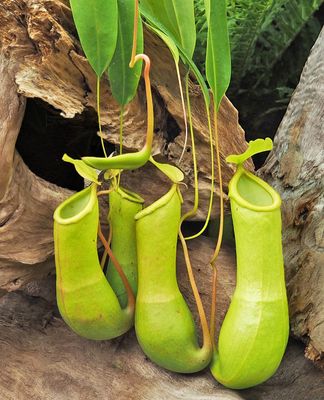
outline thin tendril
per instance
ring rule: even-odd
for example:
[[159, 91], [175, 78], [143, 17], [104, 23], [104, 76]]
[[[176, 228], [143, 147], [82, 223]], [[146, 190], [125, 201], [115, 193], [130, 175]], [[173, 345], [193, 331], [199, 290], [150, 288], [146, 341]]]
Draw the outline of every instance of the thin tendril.
[[123, 115], [124, 109], [122, 105], [120, 112], [120, 116], [119, 120], [120, 126], [119, 133], [120, 149], [120, 154], [124, 153], [123, 152]]
[[213, 348], [215, 348], [215, 332], [216, 326], [215, 328], [216, 316], [216, 310], [217, 290], [217, 270], [214, 266], [213, 270], [212, 291], [212, 298], [210, 316], [210, 332], [211, 340]]
[[135, 10], [134, 13], [134, 21], [133, 40], [132, 48], [131, 59], [129, 65], [131, 68], [134, 67], [135, 63], [135, 59], [137, 51], [137, 44], [138, 28], [139, 8], [138, 0], [135, 0], [134, 3]]
[[113, 188], [106, 190], [98, 191], [97, 194], [98, 197], [101, 196], [109, 194], [116, 189], [114, 188]]
[[[179, 87], [180, 94], [182, 107], [183, 112], [183, 116], [185, 128], [185, 139], [183, 147], [182, 152], [179, 159], [179, 163], [181, 163], [183, 157], [186, 149], [187, 148], [188, 136], [188, 129], [187, 116], [185, 103], [183, 91], [182, 83], [180, 74], [179, 65], [178, 63], [175, 63], [176, 70]], [[186, 77], [188, 75], [187, 73]]]
[[223, 197], [222, 176], [222, 172], [221, 167], [219, 146], [218, 127], [218, 121], [217, 109], [214, 103], [214, 127], [215, 135], [216, 153], [218, 169], [219, 186], [220, 194], [220, 221], [217, 241], [214, 253], [210, 261], [210, 265], [212, 266], [213, 270], [212, 297], [212, 306], [211, 311], [210, 326], [211, 338], [214, 348], [215, 346], [215, 331], [216, 309], [216, 295], [217, 275], [217, 271], [215, 263], [220, 251], [223, 236], [224, 224], [224, 202]]
[[153, 140], [154, 124], [154, 120], [153, 101], [151, 88], [150, 77], [150, 69], [151, 65], [150, 58], [145, 54], [138, 54], [135, 57], [134, 65], [140, 59], [144, 60], [145, 64], [143, 75], [145, 83], [146, 98], [147, 108], [147, 134], [145, 146], [146, 149], [152, 147]]
[[104, 155], [106, 158], [108, 157], [106, 151], [104, 144], [104, 141], [102, 133], [101, 123], [101, 119], [100, 102], [100, 77], [97, 77], [97, 112], [98, 118], [99, 132], [101, 143], [102, 148]]
[[214, 113], [214, 123], [215, 135], [216, 149], [216, 153], [218, 168], [219, 187], [220, 197], [219, 195], [220, 201], [220, 222], [217, 242], [215, 250], [210, 262], [212, 266], [219, 254], [222, 242], [224, 225], [224, 206], [222, 180], [222, 174], [220, 157], [219, 144], [218, 132], [217, 115], [217, 111], [215, 106]]
[[195, 280], [190, 259], [188, 250], [186, 242], [180, 228], [179, 230], [179, 236], [183, 249], [185, 261], [189, 278], [190, 283], [195, 300], [198, 311], [201, 327], [203, 335], [203, 348], [211, 348], [212, 344], [210, 334], [209, 332], [207, 319], [198, 289]]
[[[104, 268], [107, 258], [108, 253], [107, 252], [105, 248], [100, 264], [102, 269], [104, 269]], [[112, 237], [112, 228], [110, 223], [109, 231], [108, 235], [107, 242], [110, 248]]]
[[[96, 193], [97, 197], [103, 196], [104, 195], [108, 195], [115, 190], [115, 189], [114, 185], [112, 188], [105, 190], [99, 191]], [[106, 248], [103, 253], [100, 264], [102, 269], [104, 269], [104, 266], [106, 262], [107, 257], [107, 253]], [[107, 240], [108, 245], [110, 246], [112, 238], [112, 228], [109, 220], [109, 232]]]
[[211, 182], [210, 195], [208, 211], [204, 226], [202, 228], [199, 232], [191, 236], [185, 238], [185, 240], [189, 240], [194, 239], [198, 237], [204, 232], [208, 225], [210, 218], [212, 209], [214, 193], [214, 181], [215, 177], [214, 158], [214, 152], [213, 137], [211, 123], [210, 113], [208, 105], [205, 102], [206, 108], [208, 125], [209, 135], [210, 146], [211, 162]]
[[[119, 132], [120, 150], [120, 154], [124, 153], [123, 152], [123, 116], [124, 110], [123, 105], [120, 110], [119, 127]], [[117, 186], [119, 188], [121, 176], [121, 171], [118, 175]]]
[[186, 96], [188, 111], [190, 133], [192, 148], [193, 167], [194, 171], [194, 205], [192, 209], [182, 216], [181, 223], [190, 217], [195, 215], [197, 211], [199, 202], [198, 174], [197, 161], [195, 142], [191, 110], [189, 90], [189, 72], [186, 75]]
[[131, 309], [132, 311], [135, 307], [135, 297], [131, 287], [127, 278], [123, 270], [118, 261], [114, 255], [112, 251], [101, 230], [100, 224], [99, 223], [98, 229], [98, 233], [99, 237], [107, 252], [112, 262], [122, 281], [124, 285], [126, 292], [127, 292], [128, 302], [127, 308]]

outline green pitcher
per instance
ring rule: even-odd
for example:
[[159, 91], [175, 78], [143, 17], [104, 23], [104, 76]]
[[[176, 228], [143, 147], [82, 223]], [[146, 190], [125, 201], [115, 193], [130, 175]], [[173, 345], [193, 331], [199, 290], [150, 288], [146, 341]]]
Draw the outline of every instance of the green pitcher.
[[178, 287], [176, 276], [176, 257], [178, 232], [180, 221], [182, 200], [177, 184], [173, 184], [168, 193], [136, 215], [136, 227], [138, 262], [138, 288], [135, 317], [135, 330], [140, 345], [146, 355], [158, 365], [175, 372], [190, 373], [197, 372], [209, 364], [212, 354], [211, 347], [206, 345], [199, 347], [195, 325], [192, 315]]
[[[136, 245], [135, 222], [135, 215], [142, 210], [144, 201], [141, 197], [134, 193], [125, 189], [118, 187], [109, 194], [109, 220], [112, 231], [112, 241], [111, 245], [113, 253], [118, 260], [136, 296], [137, 291], [137, 254]], [[106, 276], [109, 282], [117, 296], [122, 307], [127, 306], [127, 293], [124, 285], [111, 260], [109, 262]]]
[[97, 184], [92, 185], [68, 198], [57, 208], [54, 214], [54, 236], [55, 250], [57, 303], [61, 314], [65, 322], [78, 334], [89, 339], [101, 340], [114, 338], [126, 332], [133, 325], [134, 309], [130, 306], [122, 309], [116, 295], [107, 280], [100, 266], [97, 250], [97, 236], [99, 220], [99, 209], [96, 188]]
[[235, 236], [237, 260], [237, 285], [229, 308], [220, 331], [218, 347], [215, 351], [211, 367], [211, 372], [216, 379], [225, 386], [235, 389], [242, 389], [257, 385], [265, 381], [275, 373], [283, 357], [287, 343], [289, 332], [288, 308], [285, 284], [281, 236], [281, 215], [280, 211], [281, 199], [277, 192], [265, 182], [243, 168], [243, 163], [248, 157], [261, 151], [269, 150], [272, 145], [268, 138], [264, 141], [260, 139], [251, 143], [247, 152], [240, 156], [229, 156], [227, 160], [238, 164], [237, 170], [229, 185], [229, 193]]

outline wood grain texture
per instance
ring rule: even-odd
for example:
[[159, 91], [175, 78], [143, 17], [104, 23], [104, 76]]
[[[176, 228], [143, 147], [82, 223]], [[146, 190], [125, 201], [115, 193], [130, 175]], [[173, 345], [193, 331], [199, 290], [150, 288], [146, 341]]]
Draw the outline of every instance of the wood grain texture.
[[292, 98], [284, 118], [275, 137], [275, 146], [260, 174], [280, 192], [283, 202], [282, 208], [283, 220], [283, 241], [287, 286], [289, 298], [291, 329], [295, 336], [304, 340], [307, 344], [306, 355], [324, 369], [324, 223], [323, 219], [324, 211], [324, 77], [324, 31], [322, 31], [313, 48], [304, 69], [298, 86]]
[[[15, 77], [19, 93], [29, 98], [39, 98], [60, 111], [64, 117], [72, 118], [77, 114], [96, 108], [96, 77], [83, 55], [72, 21], [71, 13], [66, 1], [54, 0], [4, 0], [0, 6], [0, 45], [1, 53], [12, 62], [16, 63], [18, 67]], [[163, 43], [147, 31], [145, 37], [146, 43], [145, 50], [152, 60], [151, 74], [156, 117], [155, 128], [154, 154], [159, 155], [166, 161], [177, 162], [180, 156], [184, 140], [184, 127], [180, 97], [173, 60]], [[196, 219], [203, 219], [207, 210], [210, 180], [210, 175], [208, 134], [205, 109], [202, 96], [198, 86], [190, 82], [193, 116], [193, 122], [197, 140], [197, 147], [201, 193], [201, 206]], [[225, 158], [229, 153], [242, 152], [246, 147], [243, 131], [238, 123], [238, 113], [228, 99], [224, 98], [219, 114], [219, 127], [221, 154], [225, 189], [233, 171], [233, 167], [225, 163]], [[126, 150], [136, 150], [144, 144], [146, 127], [146, 100], [142, 84], [137, 96], [125, 110], [124, 121], [124, 145]], [[116, 145], [119, 141], [119, 106], [113, 99], [109, 88], [107, 77], [102, 82], [102, 120], [107, 139]], [[187, 183], [190, 189], [185, 195], [186, 206], [190, 207], [192, 203], [192, 186], [193, 182], [192, 171], [191, 148], [190, 143], [181, 166], [187, 176]], [[174, 130], [179, 129], [179, 134], [173, 141]], [[213, 213], [217, 214], [218, 205], [216, 201]], [[183, 78], [185, 70], [181, 68]], [[169, 120], [176, 121], [170, 125]]]
[[[31, 172], [15, 151], [15, 144], [24, 114], [26, 98], [40, 98], [47, 106], [59, 111], [64, 118], [71, 119], [80, 114], [93, 119], [96, 127], [96, 78], [85, 58], [77, 38], [68, 1], [58, 0], [2, 0], [0, 6], [0, 72], [1, 76], [0, 95], [0, 199], [0, 292], [17, 289], [42, 272], [42, 263], [53, 255], [52, 222], [53, 211], [71, 192], [41, 179]], [[153, 152], [162, 160], [177, 163], [184, 140], [184, 128], [178, 87], [171, 57], [165, 46], [156, 38], [146, 31], [146, 51], [152, 60], [152, 81], [156, 119]], [[209, 149], [203, 99], [197, 86], [191, 81], [190, 88], [199, 162], [199, 181], [201, 200], [196, 219], [204, 219], [208, 207], [210, 180]], [[246, 147], [243, 130], [239, 126], [237, 112], [228, 99], [224, 99], [219, 116], [219, 123], [224, 185], [225, 190], [234, 169], [223, 161], [229, 153], [242, 152]], [[144, 142], [146, 127], [146, 100], [142, 81], [136, 98], [125, 110], [124, 121], [124, 147], [128, 150], [138, 150]], [[106, 136], [111, 143], [117, 144], [119, 139], [119, 107], [112, 97], [107, 78], [102, 80], [102, 119]], [[147, 167], [142, 174], [135, 173], [128, 178], [129, 184], [133, 190], [143, 187], [143, 182], [153, 182], [152, 186], [144, 183], [146, 201], [151, 202], [154, 196], [167, 190], [163, 177], [154, 169]], [[190, 143], [180, 167], [185, 171], [188, 190], [184, 190], [184, 212], [193, 206], [193, 171]], [[218, 201], [214, 201], [213, 216], [218, 214]], [[103, 204], [103, 213], [107, 213], [107, 204]], [[42, 273], [47, 274], [45, 266]], [[175, 132], [180, 134], [174, 139]], [[182, 79], [185, 72], [182, 67]], [[153, 186], [160, 190], [154, 191]], [[217, 184], [215, 190], [217, 196]]]
[[[214, 380], [208, 370], [192, 375], [182, 375], [169, 372], [156, 366], [146, 358], [139, 347], [133, 330], [122, 337], [111, 341], [97, 342], [83, 339], [74, 334], [59, 317], [55, 304], [54, 276], [44, 280], [28, 284], [26, 290], [8, 294], [0, 299], [0, 397], [4, 400], [83, 400], [96, 399], [115, 400], [185, 400], [284, 400], [288, 399], [303, 400], [310, 398], [314, 400], [321, 400], [324, 388], [321, 373], [308, 361], [304, 358], [302, 348], [293, 341], [289, 346], [281, 366], [274, 377], [264, 384], [248, 390], [236, 391], [225, 389]], [[233, 290], [235, 269], [233, 249], [225, 248], [221, 253], [219, 261], [219, 307], [218, 316], [221, 321]], [[203, 238], [190, 244], [196, 274], [205, 305], [209, 300], [211, 274], [206, 265], [212, 250], [210, 240]], [[181, 289], [189, 293], [189, 304], [193, 304], [185, 275], [181, 252], [179, 252], [179, 276]]]

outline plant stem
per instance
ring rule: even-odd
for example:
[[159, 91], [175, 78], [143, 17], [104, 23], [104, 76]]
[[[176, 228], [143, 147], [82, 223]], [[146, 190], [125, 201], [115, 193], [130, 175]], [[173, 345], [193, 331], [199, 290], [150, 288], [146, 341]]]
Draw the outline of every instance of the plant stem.
[[128, 299], [128, 303], [127, 307], [132, 310], [135, 308], [135, 297], [131, 287], [125, 274], [121, 266], [116, 258], [113, 253], [108, 242], [106, 240], [101, 230], [100, 224], [99, 223], [98, 230], [98, 234], [101, 241], [104, 246], [106, 251], [118, 273], [125, 287], [127, 294]]
[[217, 271], [215, 263], [220, 251], [223, 236], [224, 224], [224, 202], [223, 197], [222, 174], [220, 156], [219, 146], [218, 125], [218, 115], [217, 110], [214, 104], [214, 127], [215, 137], [216, 153], [218, 169], [219, 186], [220, 198], [220, 221], [217, 241], [214, 253], [210, 261], [210, 265], [212, 266], [213, 270], [212, 296], [212, 302], [210, 324], [211, 339], [214, 347], [215, 345], [215, 338], [216, 300]]
[[108, 157], [105, 149], [104, 142], [102, 134], [101, 121], [100, 100], [100, 78], [98, 75], [97, 80], [97, 111], [98, 119], [99, 131], [101, 143], [102, 148], [104, 155], [106, 158]]

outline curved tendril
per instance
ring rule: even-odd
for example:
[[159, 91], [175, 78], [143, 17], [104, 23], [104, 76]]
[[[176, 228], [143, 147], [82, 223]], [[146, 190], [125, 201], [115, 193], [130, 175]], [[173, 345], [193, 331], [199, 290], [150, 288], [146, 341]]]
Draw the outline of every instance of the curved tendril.
[[210, 146], [211, 162], [211, 182], [210, 195], [208, 211], [204, 226], [203, 226], [199, 232], [191, 236], [185, 238], [185, 240], [189, 240], [194, 239], [198, 237], [204, 232], [208, 225], [210, 218], [212, 209], [214, 193], [214, 182], [215, 176], [214, 157], [214, 153], [213, 136], [211, 122], [210, 113], [208, 105], [205, 102], [207, 116], [209, 135]]
[[[179, 67], [178, 63], [175, 64], [179, 87], [181, 102], [183, 112], [183, 116], [185, 128], [185, 139], [181, 155], [178, 162], [181, 163], [183, 157], [187, 147], [188, 139], [188, 126], [186, 109], [184, 97], [182, 84]], [[187, 72], [186, 77], [188, 74]]]
[[131, 287], [126, 276], [121, 267], [118, 261], [114, 255], [111, 249], [109, 244], [105, 238], [101, 230], [100, 224], [99, 223], [98, 230], [98, 234], [101, 241], [104, 246], [106, 251], [112, 262], [122, 281], [125, 287], [126, 293], [127, 291], [128, 303], [127, 308], [131, 309], [132, 311], [135, 307], [135, 297]]
[[192, 147], [193, 168], [194, 170], [194, 205], [192, 209], [182, 216], [181, 223], [187, 219], [195, 215], [197, 211], [199, 203], [198, 176], [197, 160], [194, 134], [192, 118], [189, 91], [189, 71], [186, 75], [186, 96], [188, 111], [189, 123], [190, 131], [190, 135]]
[[202, 302], [195, 280], [191, 263], [187, 246], [185, 239], [181, 231], [181, 225], [179, 231], [179, 236], [182, 246], [186, 265], [190, 283], [195, 300], [199, 316], [202, 331], [203, 335], [203, 348], [211, 348], [212, 345], [211, 338], [209, 331], [208, 324], [204, 308]]
[[106, 158], [108, 157], [106, 151], [104, 144], [104, 141], [102, 133], [101, 123], [101, 119], [100, 102], [100, 78], [98, 75], [97, 80], [97, 112], [98, 120], [99, 132], [101, 143], [102, 148], [104, 155]]
[[212, 266], [213, 270], [212, 296], [212, 303], [210, 323], [211, 341], [212, 339], [213, 346], [215, 346], [215, 330], [216, 308], [216, 293], [217, 277], [216, 260], [219, 254], [222, 242], [224, 226], [224, 207], [222, 179], [222, 174], [220, 158], [219, 143], [218, 130], [217, 115], [217, 111], [215, 106], [214, 109], [214, 125], [215, 133], [216, 149], [216, 153], [218, 169], [219, 184], [220, 198], [220, 221], [217, 241], [214, 253], [210, 261], [210, 265]]
[[[115, 190], [115, 186], [111, 188], [106, 190], [102, 190], [97, 192], [97, 197], [103, 196], [104, 195], [108, 195]], [[106, 249], [105, 249], [100, 262], [101, 268], [104, 269], [104, 266], [106, 262], [107, 257], [107, 253]], [[110, 224], [109, 227], [109, 231], [107, 241], [108, 245], [110, 246], [111, 241], [112, 237], [112, 228]]]
[[[143, 166], [148, 160], [151, 154], [154, 132], [154, 123], [153, 102], [150, 79], [150, 67], [151, 63], [149, 57], [144, 54], [136, 54], [137, 30], [137, 25], [139, 24], [134, 23], [133, 43], [132, 56], [129, 65], [132, 69], [137, 61], [143, 60], [145, 64], [143, 75], [145, 83], [147, 110], [147, 128], [145, 144], [141, 150], [133, 153], [118, 155], [109, 159], [94, 157], [82, 157], [82, 160], [87, 164], [95, 168], [103, 170], [111, 169], [134, 169]], [[138, 1], [135, 1], [135, 15], [134, 20], [137, 22], [138, 18]]]
[[146, 150], [151, 149], [153, 141], [154, 122], [153, 101], [151, 88], [150, 77], [150, 68], [151, 64], [150, 59], [146, 54], [139, 54], [135, 56], [134, 66], [137, 61], [142, 59], [145, 63], [145, 66], [143, 74], [144, 79], [145, 83], [146, 98], [147, 104], [147, 133], [145, 147]]
[[129, 64], [130, 68], [134, 67], [137, 61], [141, 59], [145, 62], [145, 66], [143, 75], [144, 77], [146, 94], [147, 106], [147, 129], [146, 148], [151, 148], [153, 140], [154, 121], [153, 110], [153, 102], [151, 89], [150, 76], [150, 60], [148, 56], [144, 54], [136, 54], [137, 50], [138, 25], [139, 13], [139, 4], [138, 0], [135, 0], [134, 3], [135, 8], [134, 15], [133, 43], [132, 48], [131, 59]]
[[[100, 264], [102, 269], [104, 269], [104, 268], [107, 258], [108, 253], [107, 252], [105, 248]], [[108, 235], [107, 242], [110, 248], [112, 237], [112, 228], [110, 224]]]

